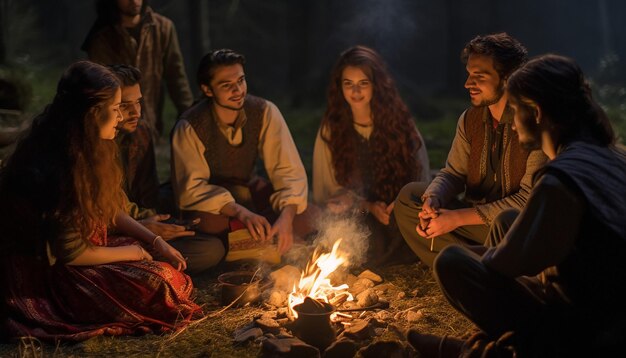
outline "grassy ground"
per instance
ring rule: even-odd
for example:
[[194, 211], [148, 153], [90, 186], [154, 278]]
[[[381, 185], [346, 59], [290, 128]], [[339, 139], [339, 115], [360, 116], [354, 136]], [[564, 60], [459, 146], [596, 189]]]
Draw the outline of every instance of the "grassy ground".
[[[225, 311], [191, 326], [178, 335], [147, 335], [139, 337], [98, 337], [81, 343], [53, 345], [30, 341], [26, 344], [0, 344], [0, 357], [165, 357], [258, 357], [261, 350], [260, 343], [234, 344], [232, 332], [250, 322], [254, 317], [268, 310], [260, 304]], [[404, 340], [406, 330], [410, 328], [441, 335], [467, 336], [473, 329], [472, 324], [449, 306], [443, 297], [429, 270], [417, 264], [393, 266], [377, 272], [389, 283], [393, 284], [405, 297], [390, 300], [389, 317], [385, 330], [372, 340], [362, 341], [361, 345], [380, 340]], [[215, 278], [217, 272], [212, 272], [194, 278], [197, 302], [203, 304], [208, 315], [222, 309], [217, 303], [219, 299], [219, 286]], [[409, 323], [405, 314], [409, 311], [418, 312], [422, 315], [418, 321]]]

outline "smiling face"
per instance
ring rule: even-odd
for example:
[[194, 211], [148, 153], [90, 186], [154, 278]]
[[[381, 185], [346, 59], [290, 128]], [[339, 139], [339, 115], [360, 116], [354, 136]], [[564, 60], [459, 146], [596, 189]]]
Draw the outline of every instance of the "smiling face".
[[98, 117], [97, 121], [98, 125], [100, 138], [110, 140], [114, 139], [117, 133], [117, 128], [116, 128], [122, 119], [122, 115], [120, 111], [121, 97], [121, 90], [118, 88], [115, 93], [114, 96], [98, 105], [96, 114]]
[[373, 94], [373, 85], [371, 81], [361, 68], [352, 66], [346, 66], [342, 72], [341, 80], [342, 84], [342, 91], [345, 99], [353, 110], [362, 108], [369, 107]]
[[238, 63], [233, 65], [220, 66], [215, 69], [209, 86], [201, 85], [201, 88], [206, 95], [213, 98], [213, 103], [222, 108], [237, 111], [242, 110], [247, 90], [247, 85], [243, 66]]
[[464, 86], [469, 92], [472, 105], [477, 107], [488, 106], [498, 103], [503, 98], [504, 92], [504, 81], [499, 75], [495, 68], [491, 57], [487, 56], [473, 54], [468, 57], [466, 68], [468, 76]]
[[121, 94], [121, 102], [120, 109], [123, 119], [119, 126], [120, 130], [130, 133], [134, 132], [137, 128], [138, 123], [140, 119], [142, 111], [141, 104], [142, 95], [139, 83], [131, 86], [123, 86]]
[[520, 144], [524, 148], [530, 150], [540, 149], [542, 141], [541, 127], [538, 121], [539, 112], [535, 104], [529, 100], [521, 100], [515, 97], [509, 96], [509, 105], [514, 111], [514, 128], [517, 132]]

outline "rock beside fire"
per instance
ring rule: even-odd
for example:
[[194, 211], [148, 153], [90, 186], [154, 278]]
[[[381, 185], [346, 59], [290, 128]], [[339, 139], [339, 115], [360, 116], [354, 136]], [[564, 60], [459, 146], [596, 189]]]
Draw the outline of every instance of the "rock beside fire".
[[374, 283], [377, 284], [382, 282], [383, 281], [382, 277], [369, 270], [364, 270], [358, 277], [359, 279], [364, 278], [368, 279]]
[[357, 345], [352, 339], [342, 338], [332, 343], [324, 352], [323, 357], [326, 358], [339, 358], [354, 357], [357, 351]]
[[281, 291], [291, 292], [296, 284], [297, 284], [301, 276], [301, 271], [296, 266], [286, 265], [281, 268], [272, 272], [270, 275], [270, 277], [274, 283], [274, 290]]
[[285, 338], [281, 339], [277, 338], [270, 338], [262, 342], [262, 350], [265, 357], [291, 357], [298, 358], [302, 357], [307, 358], [315, 358], [320, 357], [320, 351], [315, 347], [309, 345], [297, 338]]
[[358, 294], [356, 297], [357, 302], [358, 306], [362, 307], [366, 307], [371, 306], [375, 304], [379, 301], [379, 297], [378, 296], [373, 289], [370, 288]]
[[267, 318], [262, 318], [255, 320], [255, 322], [256, 326], [263, 330], [265, 332], [271, 333], [273, 334], [277, 334], [279, 333], [281, 328], [277, 321], [273, 319]]
[[368, 323], [369, 321], [357, 319], [352, 321], [349, 325], [346, 326], [344, 330], [339, 337], [346, 337], [355, 339], [362, 340], [370, 338], [374, 335], [374, 327]]
[[288, 297], [288, 293], [286, 291], [278, 290], [272, 290], [269, 297], [267, 300], [267, 303], [276, 307], [282, 307], [286, 305]]
[[415, 323], [421, 320], [423, 317], [424, 316], [422, 310], [417, 310], [419, 311], [408, 311], [406, 315], [406, 319], [408, 323]]
[[366, 290], [375, 286], [374, 282], [369, 279], [365, 278], [360, 278], [352, 285], [350, 286], [349, 290], [352, 294], [356, 296], [362, 292]]
[[255, 340], [263, 335], [263, 330], [260, 328], [254, 327], [237, 333], [234, 337], [234, 341], [237, 343], [243, 343], [247, 341]]
[[371, 344], [363, 348], [358, 351], [359, 355], [364, 358], [377, 358], [382, 357], [399, 358], [403, 358], [409, 355], [408, 351], [407, 346], [402, 343], [398, 341], [379, 341]]

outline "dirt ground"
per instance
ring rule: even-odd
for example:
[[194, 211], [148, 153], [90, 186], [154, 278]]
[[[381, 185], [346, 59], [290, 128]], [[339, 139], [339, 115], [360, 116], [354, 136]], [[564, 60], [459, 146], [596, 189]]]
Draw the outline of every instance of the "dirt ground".
[[[216, 315], [223, 307], [219, 304], [220, 288], [216, 278], [219, 273], [233, 269], [232, 264], [194, 278], [197, 302], [204, 306], [207, 317], [176, 334], [158, 335], [148, 335], [137, 337], [99, 337], [76, 344], [62, 344], [55, 346], [25, 339], [21, 342], [0, 345], [0, 357], [176, 357], [257, 357], [261, 355], [261, 344], [252, 342], [236, 345], [233, 340], [233, 331], [251, 322], [254, 317], [272, 308], [262, 302], [257, 304], [240, 308], [231, 308]], [[474, 328], [472, 324], [453, 309], [443, 297], [430, 271], [420, 264], [390, 266], [376, 272], [388, 283], [392, 284], [397, 292], [390, 301], [388, 326], [381, 335], [368, 341], [358, 342], [362, 347], [376, 340], [405, 340], [405, 333], [408, 328], [416, 328], [421, 331], [441, 335], [468, 336]], [[409, 322], [407, 312], [415, 312]]]

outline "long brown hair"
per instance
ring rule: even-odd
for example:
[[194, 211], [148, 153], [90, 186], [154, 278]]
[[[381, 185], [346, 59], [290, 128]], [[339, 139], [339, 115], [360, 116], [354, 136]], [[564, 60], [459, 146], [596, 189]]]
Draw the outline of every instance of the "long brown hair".
[[355, 46], [343, 52], [332, 70], [327, 100], [327, 108], [321, 123], [322, 138], [329, 146], [332, 156], [332, 162], [338, 184], [347, 187], [354, 185], [358, 175], [358, 167], [356, 169], [357, 145], [353, 127], [353, 121], [351, 109], [344, 97], [342, 89], [342, 72], [348, 66], [359, 67], [373, 84], [373, 95], [370, 103], [374, 126], [369, 141], [373, 164], [373, 188], [368, 188], [377, 199], [388, 203], [394, 200], [401, 188], [406, 184], [417, 179], [417, 174], [423, 169], [417, 158], [417, 151], [422, 145], [417, 133], [416, 128], [408, 109], [401, 97], [381, 57], [373, 49], [362, 46]]
[[26, 241], [54, 239], [65, 230], [78, 230], [86, 242], [98, 224], [112, 224], [115, 217], [125, 204], [122, 192], [122, 173], [117, 156], [117, 148], [114, 140], [104, 140], [100, 138], [99, 126], [102, 116], [98, 114], [104, 109], [105, 102], [111, 100], [119, 89], [119, 82], [111, 72], [103, 66], [87, 61], [80, 61], [70, 66], [61, 77], [54, 100], [34, 120], [29, 132], [17, 145], [15, 150], [0, 171], [0, 197], [3, 201], [3, 206], [13, 206], [12, 210], [2, 210], [5, 217], [1, 225], [8, 226], [17, 236], [11, 240], [19, 240], [22, 235]]
[[573, 59], [553, 54], [548, 54], [535, 58], [513, 73], [507, 84], [507, 90], [511, 96], [519, 99], [526, 98], [538, 104], [546, 116], [550, 118], [551, 124], [559, 129], [559, 144], [565, 144], [577, 140], [591, 142], [604, 146], [614, 145], [616, 141], [616, 135], [606, 114], [597, 102], [593, 99], [591, 90], [579, 65]]

